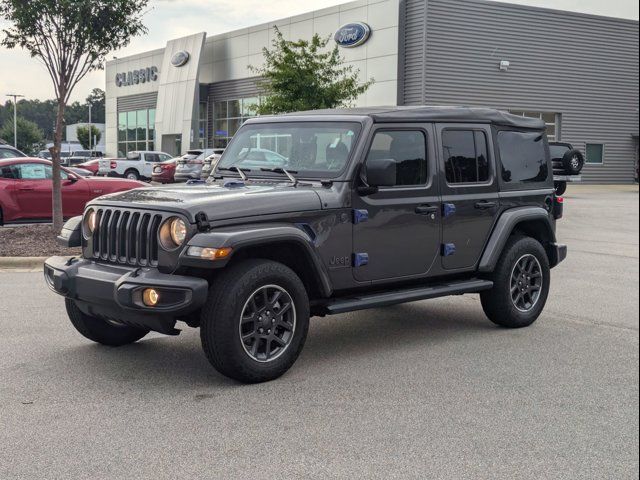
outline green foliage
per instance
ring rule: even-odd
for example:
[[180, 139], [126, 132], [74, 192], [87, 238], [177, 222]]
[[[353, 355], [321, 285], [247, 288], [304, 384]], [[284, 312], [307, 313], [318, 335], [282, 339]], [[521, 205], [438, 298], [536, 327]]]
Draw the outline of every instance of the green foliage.
[[261, 77], [260, 85], [266, 97], [256, 109], [258, 114], [271, 114], [296, 111], [350, 106], [357, 97], [365, 92], [373, 83], [373, 79], [361, 84], [358, 79], [358, 70], [351, 65], [345, 65], [336, 44], [332, 50], [327, 48], [330, 37], [323, 39], [316, 33], [311, 40], [287, 41], [276, 27], [276, 36], [272, 43], [272, 49], [263, 48], [265, 63], [261, 68], [249, 67]]
[[90, 137], [89, 138], [90, 131], [89, 126], [78, 126], [76, 130], [77, 137], [83, 148], [87, 150], [91, 148], [95, 149], [95, 147], [99, 142], [101, 138], [101, 131], [95, 126], [91, 124], [91, 142], [89, 141]]
[[[17, 148], [28, 155], [35, 155], [41, 148], [43, 144], [43, 136], [42, 132], [35, 123], [25, 119], [19, 115], [16, 122], [17, 124]], [[9, 144], [13, 145], [14, 139], [14, 132], [13, 119], [9, 122], [5, 122], [3, 126], [0, 130], [0, 137]]]
[[[34, 100], [22, 99], [18, 101], [18, 115], [37, 124], [39, 129], [42, 130], [45, 139], [49, 141], [53, 140], [56, 117], [57, 104], [56, 100]], [[92, 105], [91, 119], [93, 123], [105, 123], [105, 92], [98, 88], [94, 88], [84, 103], [74, 102], [66, 106], [64, 114], [64, 124], [69, 125], [80, 123], [88, 122], [88, 104]], [[10, 122], [13, 126], [13, 106], [11, 101], [7, 101], [5, 105], [0, 104], [0, 129], [6, 122]]]

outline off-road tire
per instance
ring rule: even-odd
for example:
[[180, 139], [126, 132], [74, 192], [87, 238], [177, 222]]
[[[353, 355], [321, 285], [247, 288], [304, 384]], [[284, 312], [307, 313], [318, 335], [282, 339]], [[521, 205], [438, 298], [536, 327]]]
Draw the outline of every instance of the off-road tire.
[[0, 207], [0, 226], [3, 226], [4, 225], [3, 212], [1, 205]]
[[134, 180], [138, 180], [140, 179], [140, 175], [138, 171], [134, 169], [130, 169], [126, 171], [125, 170], [124, 177], [125, 179]]
[[577, 149], [567, 150], [563, 156], [562, 161], [563, 168], [567, 175], [579, 175], [584, 166], [585, 160], [583, 154]]
[[[494, 284], [492, 289], [481, 292], [481, 303], [484, 311], [488, 318], [494, 323], [501, 326], [511, 328], [519, 328], [528, 326], [535, 322], [543, 310], [548, 296], [550, 283], [550, 270], [548, 257], [542, 245], [536, 240], [530, 237], [515, 235], [510, 237], [505, 246], [503, 252], [491, 277]], [[511, 276], [517, 262], [525, 255], [533, 255], [538, 261], [541, 268], [542, 284], [538, 299], [529, 311], [524, 312], [516, 308], [511, 296]]]
[[561, 196], [565, 194], [567, 189], [567, 182], [555, 182], [554, 186], [555, 188], [555, 194], [559, 196]]
[[[274, 261], [258, 259], [250, 259], [231, 266], [215, 279], [209, 291], [208, 299], [201, 313], [201, 339], [203, 349], [209, 361], [216, 370], [226, 376], [244, 383], [255, 383], [273, 380], [281, 376], [291, 367], [298, 357], [304, 345], [308, 331], [309, 321], [309, 302], [306, 290], [299, 277], [287, 266]], [[278, 357], [266, 362], [260, 362], [251, 357], [244, 347], [240, 335], [240, 318], [248, 301], [256, 291], [268, 285], [273, 285], [283, 288], [290, 296], [295, 307], [295, 326], [292, 337], [288, 345]]]
[[66, 299], [65, 303], [68, 316], [71, 322], [78, 332], [88, 339], [101, 344], [109, 346], [121, 346], [133, 343], [144, 337], [150, 330], [112, 323], [102, 319], [90, 316], [83, 313], [77, 306], [73, 300]]

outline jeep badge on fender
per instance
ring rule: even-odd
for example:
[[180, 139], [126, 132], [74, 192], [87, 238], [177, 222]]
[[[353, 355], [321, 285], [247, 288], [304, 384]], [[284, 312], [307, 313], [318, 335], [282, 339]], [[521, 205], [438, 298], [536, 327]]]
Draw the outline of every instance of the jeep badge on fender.
[[490, 320], [504, 327], [519, 328], [532, 324], [541, 314], [550, 291], [551, 269], [564, 260], [568, 248], [556, 241], [556, 220], [562, 216], [562, 199], [554, 193], [553, 170], [543, 121], [489, 109], [453, 107], [417, 107], [406, 109], [389, 107], [252, 118], [238, 130], [207, 181], [168, 188], [152, 187], [103, 196], [88, 203], [82, 216], [69, 219], [58, 238], [64, 245], [82, 248], [81, 257], [51, 257], [45, 262], [44, 277], [49, 287], [64, 297], [69, 320], [82, 336], [105, 345], [118, 346], [135, 342], [151, 331], [177, 336], [177, 320], [199, 329], [203, 349], [212, 366], [223, 374], [246, 383], [274, 380], [291, 368], [305, 344], [310, 318], [452, 295], [479, 294], [483, 310]]

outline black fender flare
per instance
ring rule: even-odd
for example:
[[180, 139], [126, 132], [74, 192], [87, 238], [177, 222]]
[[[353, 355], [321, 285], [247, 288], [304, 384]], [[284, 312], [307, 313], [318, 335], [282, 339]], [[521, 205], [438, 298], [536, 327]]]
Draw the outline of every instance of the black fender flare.
[[[298, 227], [290, 224], [278, 224], [262, 225], [258, 224], [222, 228], [203, 233], [198, 233], [188, 241], [187, 245], [180, 257], [180, 265], [213, 268], [221, 268], [231, 261], [235, 253], [245, 248], [277, 243], [288, 243], [293, 242], [302, 247], [317, 279], [322, 294], [327, 297], [331, 295], [333, 290], [329, 274], [317, 251], [313, 238], [302, 225]], [[232, 248], [232, 254], [228, 259], [214, 262], [197, 259], [186, 255], [187, 249], [192, 246], [211, 248]]]
[[479, 262], [478, 271], [485, 273], [493, 271], [501, 255], [505, 245], [509, 237], [518, 224], [528, 221], [535, 220], [541, 220], [547, 227], [547, 232], [552, 244], [556, 242], [555, 232], [549, 216], [549, 212], [541, 207], [519, 207], [507, 210], [499, 217], [486, 245], [484, 252]]

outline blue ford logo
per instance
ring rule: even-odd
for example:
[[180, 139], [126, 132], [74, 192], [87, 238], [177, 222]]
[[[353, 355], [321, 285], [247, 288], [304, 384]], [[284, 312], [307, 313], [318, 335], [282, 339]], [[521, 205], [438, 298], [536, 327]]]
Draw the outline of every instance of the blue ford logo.
[[171, 64], [175, 67], [179, 67], [185, 65], [189, 60], [190, 56], [188, 52], [184, 51], [179, 51], [172, 56], [171, 60]]
[[371, 33], [371, 29], [367, 24], [360, 22], [346, 24], [339, 28], [335, 34], [334, 39], [339, 46], [349, 48], [361, 45], [367, 41]]

